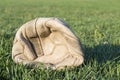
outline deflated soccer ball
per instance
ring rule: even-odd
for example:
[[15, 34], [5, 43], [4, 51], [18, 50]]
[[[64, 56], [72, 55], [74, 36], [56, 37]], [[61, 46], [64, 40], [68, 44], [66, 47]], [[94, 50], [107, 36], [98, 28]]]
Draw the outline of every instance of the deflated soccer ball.
[[13, 59], [15, 63], [24, 64], [24, 65], [28, 64], [32, 64], [36, 65], [40, 63], [45, 64], [45, 67], [49, 67], [53, 69], [63, 68], [66, 66], [70, 67], [74, 66], [78, 66], [82, 64], [84, 60], [83, 55], [83, 54], [79, 40], [71, 30], [67, 24], [63, 21], [59, 19], [55, 18], [39, 18], [35, 19], [26, 23], [20, 27], [15, 36], [12, 51], [12, 59]]

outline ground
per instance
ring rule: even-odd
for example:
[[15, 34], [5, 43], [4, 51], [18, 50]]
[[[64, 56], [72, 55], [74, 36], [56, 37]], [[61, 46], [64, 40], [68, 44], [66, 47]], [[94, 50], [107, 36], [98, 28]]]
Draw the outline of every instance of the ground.
[[[120, 80], [120, 4], [119, 6], [120, 1], [118, 0], [103, 0], [105, 1], [99, 0], [0, 0], [0, 80]], [[38, 68], [29, 68], [25, 66], [21, 65], [17, 65], [12, 61], [11, 57], [12, 45], [15, 34], [21, 25], [30, 20], [37, 18], [38, 17], [55, 17], [59, 18], [63, 20], [68, 24], [78, 37], [80, 40], [83, 46], [84, 56], [85, 60], [83, 64], [77, 67], [70, 69], [66, 68], [65, 70], [55, 71], [57, 70], [54, 71], [50, 69]]]

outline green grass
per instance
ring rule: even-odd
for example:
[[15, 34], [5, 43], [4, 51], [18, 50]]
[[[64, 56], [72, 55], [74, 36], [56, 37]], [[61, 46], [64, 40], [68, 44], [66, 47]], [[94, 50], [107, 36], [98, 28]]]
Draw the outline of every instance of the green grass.
[[[0, 80], [120, 80], [120, 4], [120, 0], [67, 0], [0, 0]], [[18, 65], [14, 64], [14, 63], [11, 58], [12, 45], [15, 34], [21, 25], [28, 21], [36, 18], [37, 17], [55, 17], [63, 19], [63, 20], [69, 24], [71, 28], [79, 38], [83, 46], [83, 48], [85, 60], [83, 65], [76, 67], [72, 69], [67, 69], [59, 71], [54, 71], [49, 69], [45, 70], [42, 68], [35, 68], [31, 69], [26, 67], [27, 66]]]

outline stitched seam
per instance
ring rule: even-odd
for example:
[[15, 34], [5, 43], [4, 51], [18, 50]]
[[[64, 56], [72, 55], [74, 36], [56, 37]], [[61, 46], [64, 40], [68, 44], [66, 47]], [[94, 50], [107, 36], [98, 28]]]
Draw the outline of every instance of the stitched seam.
[[63, 60], [56, 63], [55, 65], [56, 65], [62, 62], [66, 59], [70, 57], [71, 56], [67, 54], [66, 57], [65, 56]]
[[76, 57], [73, 63], [73, 65], [76, 65], [77, 58]]

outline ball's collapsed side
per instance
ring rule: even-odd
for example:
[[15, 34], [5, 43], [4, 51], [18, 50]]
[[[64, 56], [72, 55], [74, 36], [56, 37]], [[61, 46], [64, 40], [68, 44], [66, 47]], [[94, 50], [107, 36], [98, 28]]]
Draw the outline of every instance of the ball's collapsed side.
[[83, 63], [84, 60], [83, 55], [81, 48], [81, 47], [80, 43], [78, 39], [75, 35], [65, 23], [65, 22], [62, 21], [56, 18], [39, 18], [28, 22], [22, 26], [20, 28], [17, 32], [14, 41], [12, 51], [12, 59], [13, 59], [15, 63], [25, 64], [33, 64], [37, 65], [37, 64], [41, 63], [45, 64], [45, 67], [50, 67], [53, 69], [63, 68], [66, 66], [78, 66]]

